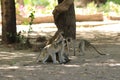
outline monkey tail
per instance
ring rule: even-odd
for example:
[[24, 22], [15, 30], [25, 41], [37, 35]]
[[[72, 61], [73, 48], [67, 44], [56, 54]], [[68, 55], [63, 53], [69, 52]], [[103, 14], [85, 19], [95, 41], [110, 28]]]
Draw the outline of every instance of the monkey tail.
[[95, 46], [93, 46], [93, 45], [89, 43], [94, 50], [99, 54], [101, 55], [105, 55], [106, 54], [102, 53], [95, 48]]

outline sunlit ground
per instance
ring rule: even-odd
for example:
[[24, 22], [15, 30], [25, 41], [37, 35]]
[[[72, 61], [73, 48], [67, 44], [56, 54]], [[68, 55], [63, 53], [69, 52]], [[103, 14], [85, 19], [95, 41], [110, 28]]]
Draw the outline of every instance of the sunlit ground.
[[[107, 44], [97, 45], [99, 49], [109, 55], [103, 56], [101, 56], [91, 51], [87, 54], [84, 56], [70, 56], [71, 62], [64, 65], [60, 64], [57, 64], [57, 65], [49, 63], [50, 64], [37, 64], [34, 62], [36, 57], [39, 52], [33, 52], [29, 50], [22, 51], [22, 50], [14, 50], [10, 48], [8, 48], [2, 47], [0, 44], [0, 80], [119, 80], [120, 78], [120, 56], [119, 52], [120, 54], [119, 48], [120, 50], [120, 44], [116, 43], [112, 44]], [[94, 38], [92, 34], [97, 34], [95, 33], [102, 34], [102, 36], [109, 40], [111, 37], [110, 38], [106, 38], [106, 35], [113, 36], [119, 38], [120, 36], [120, 21], [105, 21], [101, 22], [77, 22], [77, 35], [86, 36], [85, 38], [91, 37]], [[39, 32], [37, 33], [40, 35], [48, 35], [50, 32], [51, 34], [49, 35], [53, 35], [57, 29], [54, 24], [55, 23], [41, 23], [43, 24], [38, 24], [32, 25], [33, 31]], [[17, 25], [17, 32], [22, 31], [28, 31], [29, 29], [29, 25]], [[1, 23], [0, 25], [0, 35], [1, 33]], [[96, 35], [94, 36], [98, 37], [100, 36]], [[101, 43], [101, 39], [99, 37], [100, 41]], [[120, 40], [118, 41], [119, 43], [120, 41]], [[117, 41], [112, 41], [115, 42]]]
[[[94, 31], [109, 32], [120, 32], [120, 27], [119, 29], [120, 23], [120, 21], [110, 21], [96, 22], [93, 21], [89, 22], [76, 22], [77, 28], [76, 30], [79, 31]], [[54, 23], [40, 23], [42, 24], [38, 24], [32, 25], [33, 31], [40, 31], [47, 32], [56, 31], [57, 29]], [[26, 25], [17, 25], [18, 28], [17, 29], [18, 31], [23, 30], [28, 31], [29, 25], [24, 26]]]
[[[120, 26], [119, 28], [120, 24], [120, 21], [110, 21], [98, 22], [94, 22], [90, 21], [92, 22], [76, 22], [77, 28], [76, 30], [79, 31], [92, 31], [107, 32], [112, 32], [110, 33], [114, 32], [112, 33], [116, 32], [120, 32]], [[32, 25], [33, 31], [42, 32], [50, 32], [55, 31], [53, 32], [57, 31], [57, 29], [54, 23], [42, 23], [40, 24], [36, 24]], [[29, 25], [17, 25], [17, 32], [21, 31], [25, 30], [23, 31], [28, 31], [29, 29]], [[1, 25], [0, 24], [0, 29], [1, 29]], [[1, 30], [0, 31], [1, 34]]]
[[[120, 56], [119, 52], [120, 46], [119, 41], [120, 43], [120, 39], [116, 41], [112, 40], [112, 38], [111, 36], [118, 39], [120, 35], [120, 21], [108, 21], [96, 22], [90, 21], [92, 22], [76, 22], [77, 28], [77, 37], [80, 36], [84, 37], [86, 40], [86, 38], [90, 38], [97, 39], [98, 41], [97, 49], [98, 48], [99, 49], [106, 54], [109, 54], [105, 56], [101, 56], [97, 54], [93, 51], [91, 50], [84, 56], [79, 56], [79, 54], [76, 55], [78, 56], [70, 56], [71, 62], [64, 65], [60, 64], [51, 64], [53, 63], [43, 64], [42, 63], [36, 64], [35, 61], [36, 57], [39, 53], [40, 52], [35, 52], [28, 50], [15, 50], [14, 52], [14, 49], [2, 47], [0, 44], [0, 80], [49, 80], [47, 79], [56, 80], [60, 80], [58, 79], [65, 80], [119, 80], [120, 78], [119, 73], [120, 75], [120, 60], [119, 56]], [[54, 34], [57, 30], [57, 29], [54, 23], [42, 23], [40, 24], [36, 24], [32, 25], [33, 31], [37, 32], [38, 33], [34, 35], [46, 35], [44, 36], [50, 35], [54, 35]], [[26, 33], [29, 29], [29, 25], [17, 25], [17, 32], [22, 31], [26, 31]], [[114, 42], [114, 44], [110, 44], [108, 43], [106, 46], [106, 42], [109, 42], [109, 38], [112, 42]], [[0, 26], [0, 34], [1, 32], [1, 24]], [[105, 43], [101, 44], [99, 42], [103, 42]]]

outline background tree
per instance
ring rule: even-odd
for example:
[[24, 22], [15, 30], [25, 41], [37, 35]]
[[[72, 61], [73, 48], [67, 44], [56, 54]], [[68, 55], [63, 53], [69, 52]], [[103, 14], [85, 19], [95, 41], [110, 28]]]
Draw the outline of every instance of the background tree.
[[15, 5], [15, 1], [13, 0], [1, 0], [1, 4], [2, 16], [2, 42], [5, 43], [14, 43], [16, 40], [16, 33], [17, 35], [16, 28], [16, 16]]
[[74, 0], [58, 0], [58, 4], [53, 11], [54, 19], [54, 21], [58, 29], [58, 30], [50, 41], [49, 43], [51, 43], [56, 37], [59, 32], [59, 31], [63, 31], [64, 33], [64, 37], [70, 37], [74, 39], [76, 38], [76, 22], [75, 15], [74, 4]]

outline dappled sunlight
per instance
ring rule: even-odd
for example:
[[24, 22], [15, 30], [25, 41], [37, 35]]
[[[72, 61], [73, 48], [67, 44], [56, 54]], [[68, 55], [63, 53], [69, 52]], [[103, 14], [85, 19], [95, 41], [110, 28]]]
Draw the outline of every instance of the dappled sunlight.
[[115, 63], [109, 63], [105, 62], [103, 63], [85, 63], [81, 66], [85, 66], [83, 67], [88, 66], [92, 66], [101, 67], [105, 66], [103, 67], [107, 66], [106, 67], [108, 66], [113, 67], [119, 67], [120, 65], [119, 61], [117, 64], [117, 62]]
[[12, 75], [4, 75], [4, 77], [10, 78], [14, 78], [14, 76]]
[[0, 54], [0, 58], [1, 56], [0, 60], [7, 59], [13, 59], [22, 57], [26, 57], [35, 56], [35, 54], [31, 53], [26, 53], [22, 52], [24, 53], [20, 52], [9, 52], [1, 51]]
[[4, 70], [15, 69], [19, 69], [21, 67], [15, 66], [2, 65], [1, 67], [0, 65], [0, 70]]
[[71, 67], [76, 68], [80, 67], [80, 65], [76, 65], [73, 64], [69, 65], [62, 65], [65, 67]]
[[[34, 66], [28, 66], [23, 68], [25, 70], [37, 70], [39, 69]], [[40, 67], [39, 66], [39, 68], [40, 68]]]
[[[114, 34], [115, 33], [119, 33], [120, 31], [120, 27], [119, 29], [120, 22], [116, 21], [117, 22], [113, 22], [113, 25], [111, 22], [111, 25], [107, 25], [109, 22], [107, 23], [106, 21], [105, 23], [103, 22], [80, 22], [76, 22], [77, 26], [77, 30], [76, 28], [77, 33], [81, 32], [85, 32], [83, 33], [88, 32], [93, 32], [90, 34], [92, 35], [92, 33], [98, 32], [101, 34], [110, 35], [113, 33]], [[57, 29], [54, 23], [41, 23], [43, 24], [38, 24], [32, 25], [33, 32], [34, 31], [38, 32], [39, 33], [34, 35], [46, 35], [44, 36], [48, 35], [50, 35], [46, 33], [54, 32], [54, 34], [57, 30]], [[27, 32], [29, 30], [29, 26], [23, 25], [17, 25], [17, 31], [20, 32], [18, 31], [23, 31], [23, 30]], [[94, 25], [93, 27], [89, 27], [90, 26], [91, 26], [94, 24], [102, 24], [104, 23], [105, 25], [100, 25], [99, 27], [99, 25], [94, 27]], [[83, 26], [87, 24], [86, 23], [88, 24], [88, 27], [86, 27]]]
[[77, 59], [79, 57], [75, 56], [70, 56], [70, 59]]
[[112, 67], [116, 67], [116, 66], [120, 67], [120, 63], [107, 63], [109, 64], [105, 64]]
[[103, 56], [103, 60], [102, 58], [96, 59], [98, 58], [94, 59], [90, 58], [92, 59], [85, 59], [85, 61], [83, 62], [84, 63], [80, 65], [84, 67], [88, 66], [101, 67], [109, 67], [107, 66], [112, 67], [119, 67], [120, 65], [120, 61], [118, 59], [114, 58], [110, 58], [110, 56], [106, 57], [108, 56], [104, 57]]
[[39, 65], [27, 66], [21, 66], [23, 65], [15, 66], [5, 65], [1, 65], [3, 66], [0, 66], [0, 70], [29, 70], [27, 71], [32, 70], [40, 70], [38, 69], [42, 70], [44, 67], [45, 66]]
[[[111, 75], [116, 77], [116, 73], [117, 74], [119, 73], [119, 69], [117, 72], [118, 67], [120, 67], [120, 63], [109, 63], [105, 62], [107, 63], [93, 62], [89, 62], [91, 63], [81, 63], [83, 64], [79, 63], [75, 64], [74, 63], [66, 64], [61, 65], [61, 64], [45, 64], [34, 65], [28, 66], [0, 66], [0, 71], [2, 71], [1, 76], [5, 78], [14, 79], [20, 79], [18, 78], [25, 79], [31, 79], [31, 75], [33, 80], [33, 77], [35, 78], [34, 80], [37, 80], [39, 77], [39, 79], [43, 79], [45, 77], [49, 78], [49, 76], [53, 78], [58, 77], [57, 79], [60, 78], [68, 76], [67, 77], [66, 79], [70, 78], [74, 76], [74, 77], [78, 76], [79, 79], [76, 80], [79, 80], [82, 76], [82, 78], [87, 77], [91, 77], [89, 78], [94, 77], [105, 77], [109, 75], [111, 76]], [[107, 80], [109, 80], [108, 78]], [[108, 74], [109, 73], [111, 74]]]
[[[112, 32], [110, 33], [115, 32], [120, 32], [120, 27], [119, 29], [120, 23], [117, 24], [105, 25], [93, 27], [88, 27], [90, 26], [86, 27], [83, 27], [77, 28], [77, 31], [92, 31], [105, 32], [109, 32], [107, 33]], [[82, 25], [81, 23], [77, 25]], [[84, 24], [87, 25], [85, 23], [87, 23], [86, 21]], [[93, 23], [94, 23], [94, 22], [93, 21]], [[95, 21], [95, 23], [96, 23], [96, 22]], [[89, 25], [90, 25], [90, 24], [89, 23]], [[83, 25], [83, 26], [84, 26], [85, 25]]]
[[[40, 32], [47, 32], [56, 31], [57, 29], [54, 23], [43, 23], [39, 24], [35, 24], [31, 26], [33, 30], [33, 31]], [[27, 32], [29, 30], [29, 26], [27, 25], [17, 25], [17, 32], [22, 31], [23, 31], [23, 30]]]
[[115, 63], [118, 62], [114, 59], [107, 59], [106, 62], [113, 63]]
[[13, 59], [14, 56], [15, 58], [17, 54], [10, 52], [1, 51], [0, 54], [0, 58], [1, 56], [0, 60], [7, 59]]
[[[17, 50], [12, 51], [14, 50], [11, 51], [7, 50], [9, 51], [4, 51], [4, 50], [0, 52], [0, 62], [1, 66], [3, 65], [14, 66], [20, 66], [18, 67], [23, 66], [24, 66], [28, 65], [32, 63], [36, 57], [36, 54], [35, 53], [28, 50], [21, 50], [15, 51]], [[6, 67], [2, 67], [1, 68], [5, 68], [6, 70]], [[9, 66], [8, 69], [10, 68]]]
[[[120, 32], [120, 27], [119, 29], [120, 22], [118, 21], [113, 21], [113, 23], [108, 21], [104, 22], [76, 22], [77, 27], [77, 31], [93, 31], [108, 32]], [[57, 29], [54, 23], [43, 23], [39, 24], [35, 24], [31, 26], [33, 30], [33, 31], [40, 32], [50, 32], [57, 31]], [[17, 32], [22, 31], [23, 31], [23, 30], [27, 32], [29, 30], [29, 26], [27, 25], [17, 25]], [[96, 26], [93, 25], [97, 24], [95, 25], [99, 24], [101, 25]], [[109, 22], [111, 25], [108, 25]], [[102, 25], [103, 23], [106, 25]]]
[[[74, 49], [72, 45], [70, 47], [70, 55], [68, 56], [70, 60], [71, 61], [65, 64], [61, 64], [57, 63], [55, 64], [51, 62], [46, 62], [48, 63], [43, 64], [44, 60], [40, 62], [37, 62], [36, 58], [39, 57], [40, 52], [39, 49], [45, 45], [41, 45], [40, 41], [37, 42], [36, 38], [41, 37], [45, 37], [46, 39], [47, 40], [54, 35], [54, 33], [58, 30], [54, 22], [49, 23], [45, 23], [40, 22], [36, 24], [34, 24], [34, 22], [38, 18], [42, 19], [41, 16], [43, 17], [46, 14], [50, 13], [50, 17], [52, 17], [52, 12], [55, 7], [55, 5], [53, 6], [52, 2], [52, 1], [56, 1], [54, 0], [47, 0], [52, 6], [48, 6], [49, 4], [45, 5], [44, 7], [39, 5], [40, 6], [36, 7], [33, 5], [28, 6], [28, 9], [30, 6], [30, 10], [27, 9], [26, 5], [20, 7], [16, 7], [17, 15], [22, 15], [21, 16], [20, 21], [18, 17], [19, 16], [16, 16], [17, 22], [20, 22], [21, 25], [16, 24], [17, 32], [21, 32], [20, 36], [18, 36], [22, 41], [21, 35], [25, 35], [24, 36], [29, 38], [31, 45], [32, 43], [32, 48], [25, 50], [26, 49], [23, 45], [10, 45], [0, 46], [0, 80], [119, 80], [120, 78], [120, 56], [119, 52], [120, 44], [120, 21], [114, 20], [108, 20], [107, 16], [110, 15], [100, 11], [102, 11], [103, 10], [98, 10], [102, 16], [103, 17], [104, 17], [103, 21], [80, 21], [76, 19], [79, 22], [76, 22], [76, 35], [77, 41], [76, 39], [75, 44], [76, 56], [73, 56], [73, 49]], [[107, 55], [103, 56], [96, 53], [93, 49], [87, 50], [86, 49], [86, 54], [82, 56], [80, 56], [80, 51], [79, 53], [77, 48], [78, 48], [80, 41], [80, 39], [83, 39], [88, 40], [91, 44], [95, 45], [96, 48]], [[86, 9], [82, 10], [76, 10], [79, 12], [90, 14], [97, 13], [97, 8], [89, 9], [87, 11], [87, 6]], [[31, 18], [33, 17], [34, 21], [32, 21], [31, 19], [30, 24], [27, 20], [28, 15], [30, 19], [30, 12], [34, 11], [35, 9], [35, 13], [31, 13], [34, 15]], [[33, 50], [34, 46], [36, 49], [37, 47], [39, 52], [33, 52]], [[60, 60], [59, 59], [63, 57], [62, 56], [62, 54], [60, 58], [59, 53], [58, 56], [58, 62], [62, 61]], [[2, 32], [2, 26], [0, 23], [0, 35]], [[40, 4], [44, 2], [45, 0], [40, 1], [38, 0]], [[46, 22], [48, 17], [43, 19], [46, 21], [44, 22]], [[24, 21], [24, 16], [26, 19], [26, 21]], [[18, 47], [20, 46], [20, 49], [15, 48]], [[47, 8], [49, 9], [46, 13]], [[101, 8], [105, 10], [107, 9], [103, 8]], [[21, 19], [23, 15], [23, 19], [21, 20]], [[41, 55], [39, 59], [41, 60]], [[93, 13], [89, 13], [87, 12], [92, 12]], [[64, 62], [63, 58], [62, 60], [63, 62]], [[65, 53], [67, 52], [62, 51]], [[21, 23], [24, 22], [24, 24]], [[15, 0], [18, 1], [20, 0]], [[28, 0], [23, 0], [26, 1]], [[35, 0], [31, 1], [32, 2]], [[1, 14], [1, 9], [0, 12]], [[1, 20], [1, 15], [0, 18]], [[30, 29], [31, 26], [31, 31]]]
[[120, 26], [119, 28], [120, 24], [113, 24], [115, 25], [111, 25], [105, 26], [107, 25], [101, 26], [97, 26], [99, 27], [94, 28], [94, 30], [98, 30], [102, 32], [103, 30], [103, 32], [107, 32], [110, 33], [108, 32], [115, 33], [120, 32]]

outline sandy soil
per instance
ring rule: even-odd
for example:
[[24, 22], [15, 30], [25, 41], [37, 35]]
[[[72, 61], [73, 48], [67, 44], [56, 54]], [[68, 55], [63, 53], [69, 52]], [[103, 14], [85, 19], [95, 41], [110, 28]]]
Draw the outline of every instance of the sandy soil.
[[[46, 64], [38, 63], [40, 64], [35, 63], [36, 56], [40, 53], [38, 52], [34, 52], [34, 51], [30, 49], [26, 50], [16, 50], [9, 45], [5, 46], [6, 45], [0, 45], [0, 80], [120, 80], [120, 31], [119, 24], [114, 24], [113, 26], [109, 25], [100, 27], [86, 28], [77, 28], [77, 43], [81, 37], [88, 40], [98, 48], [99, 50], [108, 55], [100, 55], [98, 54], [92, 49], [85, 51], [87, 52], [84, 56], [80, 56], [76, 48], [76, 56], [73, 56], [73, 51], [71, 50], [70, 56], [69, 56], [71, 60], [69, 63], [65, 64], [54, 64], [50, 63]], [[56, 30], [56, 28], [53, 28], [47, 32], [48, 28], [47, 26], [46, 29], [42, 27], [41, 29], [40, 27], [41, 35], [42, 33], [46, 34], [50, 34], [52, 35]], [[77, 44], [76, 42], [76, 46], [77, 48]]]

